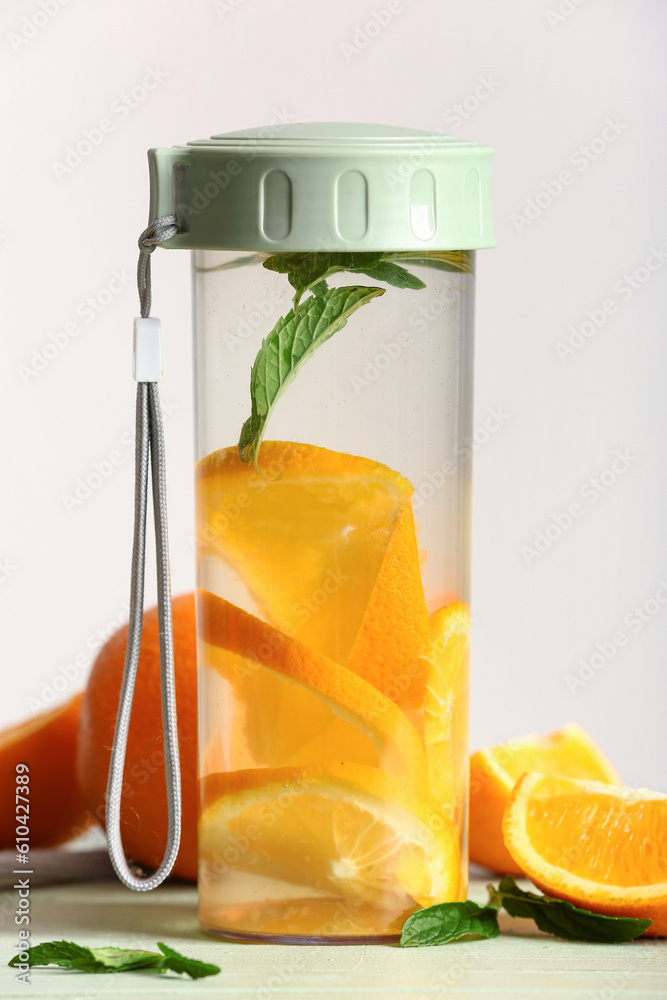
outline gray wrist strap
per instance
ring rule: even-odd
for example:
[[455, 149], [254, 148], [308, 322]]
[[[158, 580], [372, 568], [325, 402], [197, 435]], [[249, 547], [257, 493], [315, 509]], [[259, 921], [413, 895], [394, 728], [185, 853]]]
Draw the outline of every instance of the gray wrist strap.
[[[134, 532], [128, 639], [115, 733], [111, 753], [106, 800], [106, 827], [109, 856], [119, 878], [129, 889], [147, 891], [158, 886], [171, 872], [179, 850], [181, 823], [181, 796], [175, 689], [173, 641], [167, 527], [165, 457], [161, 409], [157, 382], [137, 382]], [[124, 764], [141, 640], [144, 596], [145, 555], [149, 460], [150, 464], [156, 541], [162, 716], [168, 822], [168, 835], [164, 857], [157, 871], [145, 878], [137, 878], [130, 870], [123, 849], [120, 827]], [[150, 256], [156, 245], [172, 237], [178, 231], [175, 216], [166, 216], [155, 221], [140, 235], [137, 280], [142, 318], [149, 318], [151, 303]]]

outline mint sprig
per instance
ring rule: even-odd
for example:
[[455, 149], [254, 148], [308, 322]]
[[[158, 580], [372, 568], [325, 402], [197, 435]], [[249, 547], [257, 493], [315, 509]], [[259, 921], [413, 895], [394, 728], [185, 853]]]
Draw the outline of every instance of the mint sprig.
[[[217, 966], [184, 956], [162, 942], [156, 942], [161, 953], [132, 949], [106, 948], [88, 948], [66, 940], [45, 942], [29, 948], [27, 963], [30, 967], [54, 965], [67, 969], [99, 974], [155, 969], [161, 973], [172, 972], [187, 975], [192, 978], [200, 978], [217, 974], [222, 970]], [[25, 964], [17, 954], [7, 964], [13, 967]]]
[[390, 252], [290, 252], [274, 254], [265, 260], [263, 266], [267, 269], [287, 274], [289, 282], [295, 290], [294, 303], [296, 309], [306, 290], [317, 292], [317, 283], [339, 272], [361, 273], [396, 287], [419, 289], [425, 287], [424, 281], [409, 272], [397, 262], [411, 263], [459, 273], [472, 273], [472, 255], [465, 251], [394, 251]]
[[325, 290], [322, 294], [310, 296], [301, 306], [299, 310], [293, 309], [279, 320], [263, 342], [251, 371], [251, 415], [243, 426], [239, 441], [239, 454], [243, 461], [256, 463], [258, 451], [268, 419], [276, 402], [301, 368], [318, 347], [344, 326], [352, 313], [375, 297], [384, 294], [384, 288], [350, 285]]
[[[330, 289], [326, 280], [339, 272], [362, 274], [397, 288], [422, 289], [426, 284], [401, 264], [409, 263], [462, 273], [472, 273], [472, 255], [466, 251], [399, 251], [393, 252], [289, 252], [272, 254], [262, 263], [266, 269], [285, 274], [295, 291], [292, 310], [278, 321], [262, 344], [251, 371], [251, 415], [242, 428], [239, 443], [239, 454], [243, 461], [257, 463], [257, 455], [266, 424], [273, 405], [299, 369], [318, 347], [345, 324], [351, 311], [346, 295], [365, 289], [355, 285]], [[355, 304], [355, 309], [384, 292], [383, 288], [367, 288]], [[312, 330], [318, 310], [322, 315], [326, 329]], [[310, 296], [302, 303], [303, 297], [308, 291]]]
[[601, 943], [620, 943], [633, 940], [644, 932], [653, 922], [649, 919], [609, 916], [584, 909], [564, 900], [521, 890], [511, 876], [505, 876], [497, 887], [488, 885], [489, 903], [482, 907], [472, 901], [443, 903], [419, 910], [410, 916], [403, 926], [399, 943], [404, 947], [421, 947], [443, 944], [473, 935], [487, 939], [498, 936], [497, 911], [503, 907], [510, 916], [532, 919], [540, 929], [565, 940]]
[[326, 279], [339, 272], [359, 273], [401, 288], [407, 287], [416, 289], [425, 288], [424, 282], [399, 265], [391, 262], [389, 254], [381, 252], [333, 252], [329, 253], [281, 253], [273, 255], [264, 261], [264, 268], [287, 274], [289, 282], [295, 290], [294, 300], [294, 308], [298, 309], [302, 296], [309, 290], [318, 295], [326, 286]]

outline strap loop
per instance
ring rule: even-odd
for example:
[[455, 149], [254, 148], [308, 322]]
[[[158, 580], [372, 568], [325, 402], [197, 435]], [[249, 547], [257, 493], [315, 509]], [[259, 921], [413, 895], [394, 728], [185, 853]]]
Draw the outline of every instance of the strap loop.
[[137, 284], [142, 318], [146, 318], [150, 315], [151, 303], [151, 284], [150, 257], [156, 246], [170, 239], [178, 233], [175, 214], [161, 217], [149, 225], [140, 236], [138, 242], [140, 252], [137, 268]]
[[[171, 872], [179, 850], [181, 825], [181, 792], [175, 687], [166, 503], [166, 479], [164, 438], [158, 386], [156, 382], [139, 381], [137, 385], [135, 483], [135, 513], [128, 639], [114, 739], [111, 752], [106, 801], [107, 843], [112, 864], [120, 880], [128, 887], [137, 891], [148, 891], [158, 886]], [[120, 826], [124, 768], [133, 697], [141, 643], [144, 595], [146, 526], [149, 463], [151, 475], [156, 543], [158, 588], [158, 610], [163, 738], [168, 817], [168, 832], [165, 853], [158, 870], [146, 878], [138, 878], [130, 870], [123, 850]], [[141, 234], [137, 279], [142, 318], [149, 318], [151, 304], [150, 255], [157, 246], [177, 233], [175, 214], [157, 219]]]

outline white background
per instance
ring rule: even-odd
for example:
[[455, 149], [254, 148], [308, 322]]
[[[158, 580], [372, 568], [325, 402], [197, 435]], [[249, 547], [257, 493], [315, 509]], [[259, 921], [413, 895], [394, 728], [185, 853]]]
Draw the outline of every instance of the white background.
[[[478, 254], [476, 426], [499, 405], [511, 416], [475, 455], [472, 742], [478, 745], [579, 720], [601, 742], [628, 782], [666, 790], [667, 607], [651, 600], [667, 575], [666, 262], [655, 271], [641, 270], [652, 251], [665, 249], [665, 126], [667, 12], [661, 0], [488, 0], [395, 2], [382, 30], [365, 27], [388, 0], [227, 0], [82, 2], [3, 0], [0, 32], [3, 154], [0, 252], [4, 305], [0, 371], [3, 427], [0, 541], [1, 725], [82, 687], [99, 638], [122, 615], [129, 588], [133, 468], [129, 437], [134, 421], [134, 385], [130, 377], [136, 240], [148, 217], [147, 149], [282, 119], [364, 121], [439, 130], [495, 147], [495, 213], [498, 247]], [[193, 587], [189, 254], [159, 251], [154, 256], [154, 312], [164, 323], [173, 592]], [[68, 510], [64, 498], [114, 452], [118, 466], [87, 499]], [[102, 118], [112, 123], [99, 145], [66, 173], [56, 167]], [[556, 349], [609, 299], [615, 310], [564, 359]], [[582, 514], [538, 556], [525, 551], [573, 502]], [[590, 480], [609, 469], [618, 449], [630, 455], [625, 471], [592, 503]], [[581, 667], [620, 630], [628, 641], [597, 669]], [[131, 279], [107, 304], [105, 291], [115, 271]], [[39, 355], [58, 333], [62, 348], [37, 372]], [[89, 323], [81, 312], [90, 295], [100, 310]], [[572, 182], [560, 188], [554, 180], [566, 169]], [[645, 620], [628, 621], [648, 601]], [[76, 336], [62, 335], [67, 324], [77, 323]]]

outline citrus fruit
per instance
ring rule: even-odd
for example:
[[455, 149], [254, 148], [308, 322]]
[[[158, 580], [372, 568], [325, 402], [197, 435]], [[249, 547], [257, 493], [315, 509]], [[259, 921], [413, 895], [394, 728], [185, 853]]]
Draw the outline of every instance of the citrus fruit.
[[[366, 921], [374, 919], [383, 932], [396, 933], [414, 907], [458, 898], [460, 856], [457, 835], [451, 823], [428, 803], [413, 800], [400, 779], [372, 767], [344, 763], [298, 768], [258, 769], [215, 774], [202, 779], [202, 812], [200, 820], [200, 851], [201, 877], [208, 901], [215, 898], [216, 881], [221, 889], [229, 872], [245, 872], [265, 881], [248, 913], [232, 905], [225, 916], [218, 912], [212, 922], [219, 926], [241, 919], [249, 922], [236, 930], [262, 932], [261, 911], [270, 901], [265, 880], [278, 880], [280, 898], [302, 898], [301, 910], [306, 910], [313, 897], [324, 896], [328, 907], [316, 906], [320, 927], [311, 927], [311, 933], [328, 934], [323, 926], [342, 902], [348, 903], [343, 924], [335, 933], [374, 933]], [[201, 914], [204, 924], [209, 922], [205, 911]], [[293, 888], [285, 893], [284, 883]], [[254, 910], [255, 924], [250, 922]]]
[[580, 725], [572, 723], [545, 736], [532, 735], [510, 742], [484, 748], [473, 754], [470, 763], [470, 799], [469, 842], [470, 860], [503, 873], [521, 874], [521, 870], [506, 848], [502, 836], [502, 824], [504, 811], [515, 783], [522, 774], [529, 771], [537, 771], [560, 776], [595, 780], [621, 785], [621, 778], [603, 752]]
[[218, 451], [199, 462], [196, 471], [198, 561], [212, 555], [220, 558], [234, 571], [240, 591], [247, 600], [237, 600], [281, 630], [338, 663], [346, 665], [404, 707], [417, 708], [421, 703], [424, 679], [418, 658], [428, 642], [429, 634], [411, 506], [412, 485], [398, 473], [375, 461], [305, 444], [271, 441], [262, 443], [259, 472], [239, 458], [237, 446]]
[[[427, 794], [427, 773], [423, 749], [415, 729], [396, 705], [361, 677], [216, 595], [198, 588], [197, 595], [198, 634], [201, 645], [201, 662], [219, 672], [239, 694], [239, 708], [244, 714], [245, 738], [255, 758], [255, 765], [284, 766], [294, 752], [301, 751], [300, 763], [315, 763], [318, 759], [374, 763], [402, 777], [420, 795]], [[309, 740], [317, 741], [319, 758], [307, 757]], [[338, 726], [327, 735], [329, 726], [337, 722]], [[360, 749], [363, 755], [361, 761], [356, 755]]]
[[424, 701], [424, 738], [431, 790], [437, 803], [451, 816], [461, 837], [463, 836], [468, 775], [468, 680], [470, 613], [467, 605], [462, 602], [453, 602], [433, 613], [430, 620], [431, 643], [427, 661], [429, 666]]
[[401, 706], [405, 711], [420, 710], [423, 704], [427, 669], [423, 656], [428, 650], [431, 636], [422, 582], [418, 547], [410, 498], [404, 501], [393, 527], [355, 640], [345, 665]]
[[[157, 868], [163, 856], [167, 832], [167, 808], [162, 733], [158, 615], [155, 607], [144, 614], [141, 647], [127, 746], [121, 812], [121, 833], [125, 852], [148, 868]], [[128, 631], [126, 625], [113, 635], [101, 650], [94, 664], [82, 704], [77, 762], [79, 785], [89, 809], [103, 822], [108, 771], [123, 672]], [[197, 743], [195, 629], [194, 594], [187, 594], [173, 599], [172, 604], [178, 730], [180, 751], [183, 818], [180, 850], [173, 874], [189, 879], [196, 879], [197, 859], [196, 823], [197, 809]]]
[[566, 899], [578, 906], [608, 915], [651, 918], [653, 922], [646, 935], [667, 935], [667, 796], [644, 789], [623, 788], [596, 781], [559, 777], [533, 772], [522, 776], [513, 790], [503, 824], [505, 842], [517, 866], [546, 894]]
[[[28, 827], [27, 842], [33, 848], [56, 846], [82, 833], [93, 821], [76, 783], [76, 746], [82, 696], [80, 692], [62, 705], [0, 733], [0, 800], [3, 804], [0, 814], [0, 849], [14, 847], [17, 842], [17, 825]], [[21, 767], [17, 771], [17, 765], [27, 765], [28, 771]], [[18, 794], [26, 801], [14, 800]]]

